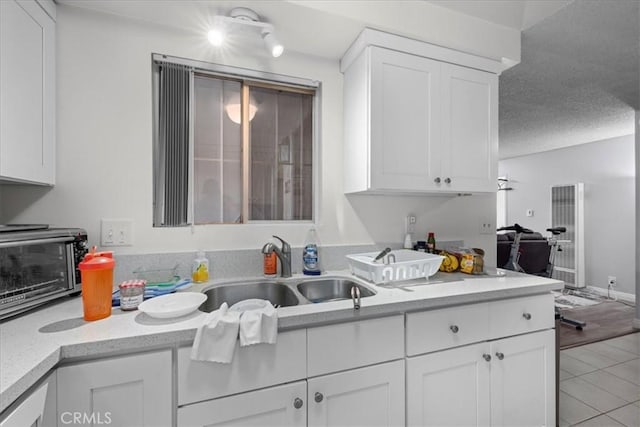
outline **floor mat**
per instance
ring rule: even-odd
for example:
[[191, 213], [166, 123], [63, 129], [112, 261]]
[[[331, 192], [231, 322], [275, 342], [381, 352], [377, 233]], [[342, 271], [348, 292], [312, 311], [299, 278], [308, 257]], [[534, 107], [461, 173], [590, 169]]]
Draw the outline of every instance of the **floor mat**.
[[586, 322], [586, 326], [582, 330], [578, 330], [573, 326], [565, 324], [561, 324], [560, 329], [560, 349], [564, 349], [599, 341], [636, 332], [632, 325], [635, 317], [635, 307], [629, 304], [617, 301], [606, 300], [594, 305], [578, 306], [574, 308], [559, 308], [560, 313], [565, 317]]

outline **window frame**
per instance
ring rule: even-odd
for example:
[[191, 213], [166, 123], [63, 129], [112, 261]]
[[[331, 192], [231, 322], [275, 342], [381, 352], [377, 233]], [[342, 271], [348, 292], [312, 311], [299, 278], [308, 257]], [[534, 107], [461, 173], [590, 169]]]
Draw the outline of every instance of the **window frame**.
[[[322, 93], [320, 81], [267, 72], [188, 59], [153, 53], [152, 58], [153, 110], [153, 171], [154, 179], [153, 210], [153, 226], [175, 228], [184, 227], [220, 225], [277, 224], [281, 225], [318, 224], [320, 219], [320, 184], [321, 154], [320, 113]], [[308, 220], [248, 220], [248, 203], [250, 180], [249, 124], [248, 111], [244, 110], [241, 127], [242, 171], [242, 223], [215, 223], [195, 224], [194, 219], [194, 114], [192, 114], [194, 105], [194, 86], [193, 81], [196, 74], [237, 81], [242, 84], [242, 97], [248, 97], [249, 86], [276, 89], [286, 88], [289, 92], [308, 93], [313, 92], [312, 140], [312, 218]], [[159, 188], [155, 185], [161, 166], [160, 159], [164, 154], [160, 151], [158, 132], [158, 95], [157, 91], [159, 76], [158, 64], [169, 62], [190, 67], [190, 104], [189, 125], [189, 158], [187, 224], [181, 225], [162, 225], [160, 220], [161, 210], [157, 205]]]

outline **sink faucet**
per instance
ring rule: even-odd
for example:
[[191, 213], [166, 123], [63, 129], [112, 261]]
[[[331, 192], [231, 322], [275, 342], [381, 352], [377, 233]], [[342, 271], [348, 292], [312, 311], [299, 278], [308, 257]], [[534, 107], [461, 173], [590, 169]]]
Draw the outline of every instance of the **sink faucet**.
[[281, 267], [281, 277], [287, 278], [292, 276], [291, 269], [291, 248], [289, 244], [281, 238], [274, 235], [273, 237], [279, 240], [282, 244], [282, 249], [279, 249], [277, 246], [270, 242], [264, 245], [262, 249], [262, 254], [270, 254], [274, 252], [280, 261]]

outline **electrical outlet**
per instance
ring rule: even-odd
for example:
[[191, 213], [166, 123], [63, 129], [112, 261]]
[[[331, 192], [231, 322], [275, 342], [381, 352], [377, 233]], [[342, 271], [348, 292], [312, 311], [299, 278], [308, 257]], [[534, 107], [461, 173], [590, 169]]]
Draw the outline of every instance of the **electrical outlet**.
[[495, 231], [493, 223], [491, 220], [490, 220], [485, 219], [480, 221], [479, 226], [479, 233], [482, 234], [486, 234], [490, 235], [491, 234], [495, 234]]
[[608, 276], [608, 286], [611, 287], [615, 287], [617, 283], [616, 277], [614, 276]]
[[131, 246], [133, 243], [133, 221], [130, 219], [101, 219], [101, 246]]
[[405, 219], [405, 232], [409, 234], [413, 233], [415, 231], [416, 217], [415, 215], [411, 214], [409, 214]]

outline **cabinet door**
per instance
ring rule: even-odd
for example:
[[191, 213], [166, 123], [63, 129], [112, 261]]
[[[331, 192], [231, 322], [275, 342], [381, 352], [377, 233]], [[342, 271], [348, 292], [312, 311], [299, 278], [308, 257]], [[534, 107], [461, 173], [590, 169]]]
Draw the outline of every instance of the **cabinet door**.
[[440, 125], [439, 94], [440, 63], [426, 58], [375, 47], [371, 47], [370, 112], [370, 148], [371, 152], [370, 179], [371, 190], [385, 190], [422, 191], [436, 187], [434, 181], [440, 174], [440, 158], [439, 129]]
[[236, 395], [185, 406], [178, 409], [178, 416], [177, 425], [186, 427], [221, 426], [229, 427], [234, 426], [264, 426], [301, 427], [306, 426], [306, 380], [294, 383]]
[[499, 340], [491, 343], [492, 364], [491, 375], [491, 425], [496, 426], [553, 426], [555, 422], [555, 330], [548, 330]]
[[310, 379], [308, 381], [308, 426], [404, 426], [404, 401], [405, 397], [404, 376], [404, 360], [399, 360], [369, 367], [357, 369]]
[[[45, 422], [44, 414], [46, 401], [51, 391], [50, 382], [46, 382], [25, 398], [16, 408], [12, 410], [5, 416], [0, 417], [0, 427], [34, 427], [52, 425]], [[52, 387], [55, 388], [55, 380]], [[55, 390], [52, 392], [55, 394]], [[55, 418], [52, 420], [55, 422]]]
[[488, 343], [482, 343], [407, 359], [407, 426], [480, 426], [489, 425], [490, 418], [490, 379], [491, 359], [487, 361], [489, 350]]
[[107, 424], [132, 427], [172, 425], [172, 373], [171, 350], [158, 352], [103, 360], [62, 367], [58, 369], [58, 425], [69, 424], [73, 416], [79, 417], [84, 424]]
[[442, 134], [443, 152], [442, 156], [443, 180], [442, 190], [478, 191], [495, 192], [497, 188], [498, 142], [498, 77], [494, 74], [448, 64], [442, 64]]
[[34, 0], [22, 1], [9, 0], [0, 2], [0, 94], [0, 179], [4, 178], [12, 180], [49, 184], [54, 184], [55, 150], [55, 23]]

